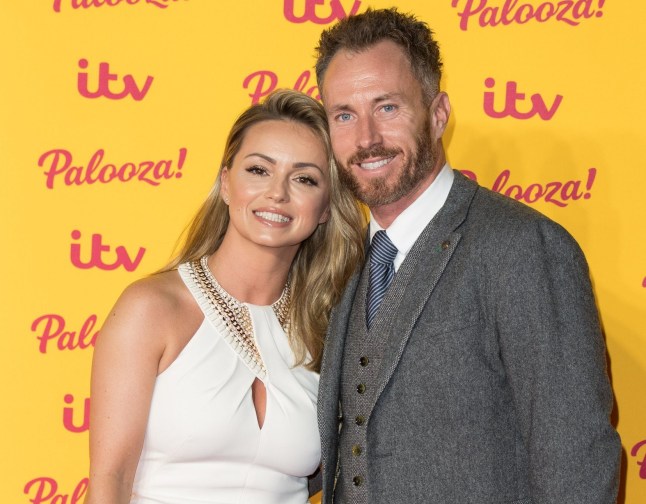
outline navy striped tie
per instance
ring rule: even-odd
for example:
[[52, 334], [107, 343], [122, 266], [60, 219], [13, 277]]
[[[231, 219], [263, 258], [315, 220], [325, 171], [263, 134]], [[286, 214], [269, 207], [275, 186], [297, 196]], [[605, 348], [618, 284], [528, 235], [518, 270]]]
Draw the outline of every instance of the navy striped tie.
[[395, 272], [393, 261], [398, 251], [388, 237], [385, 231], [381, 230], [376, 232], [372, 239], [369, 255], [369, 280], [366, 315], [368, 328], [369, 328], [388, 288], [394, 276]]

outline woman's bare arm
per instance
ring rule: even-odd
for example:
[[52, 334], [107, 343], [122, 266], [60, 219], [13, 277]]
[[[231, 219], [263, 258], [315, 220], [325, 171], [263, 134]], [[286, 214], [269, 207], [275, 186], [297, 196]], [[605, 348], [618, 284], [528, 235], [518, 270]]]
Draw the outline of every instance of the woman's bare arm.
[[154, 385], [169, 339], [171, 330], [166, 322], [174, 304], [171, 296], [160, 287], [160, 281], [150, 278], [136, 283], [127, 288], [118, 300], [98, 336], [93, 358], [91, 386], [90, 439], [90, 482], [85, 504], [126, 504], [130, 502], [134, 476], [141, 453]]

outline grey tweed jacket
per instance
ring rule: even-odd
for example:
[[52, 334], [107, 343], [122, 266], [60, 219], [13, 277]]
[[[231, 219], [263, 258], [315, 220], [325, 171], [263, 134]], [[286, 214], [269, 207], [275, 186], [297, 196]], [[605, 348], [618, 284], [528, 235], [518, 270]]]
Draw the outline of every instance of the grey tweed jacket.
[[[367, 469], [361, 480], [370, 504], [426, 503], [441, 504], [608, 504], [615, 503], [621, 447], [619, 437], [609, 421], [613, 400], [606, 369], [606, 354], [585, 258], [575, 241], [562, 227], [527, 206], [483, 188], [457, 172], [447, 202], [423, 232], [405, 259], [382, 307], [384, 352], [376, 371], [376, 393], [365, 413], [366, 445], [360, 448]], [[349, 322], [361, 272], [356, 273], [331, 317], [323, 356], [318, 403], [319, 426], [322, 442], [323, 504], [331, 504], [338, 464], [344, 465], [353, 455], [339, 452], [339, 422], [348, 428], [349, 417], [340, 421], [341, 374]]]

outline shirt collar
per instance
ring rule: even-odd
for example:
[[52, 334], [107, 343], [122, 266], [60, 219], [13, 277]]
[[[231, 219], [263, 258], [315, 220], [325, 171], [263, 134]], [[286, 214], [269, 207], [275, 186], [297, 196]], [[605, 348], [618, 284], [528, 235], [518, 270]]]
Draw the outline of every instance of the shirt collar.
[[[398, 250], [398, 255], [395, 261], [397, 267], [401, 262], [431, 220], [443, 206], [449, 194], [454, 178], [453, 171], [447, 162], [443, 167], [429, 187], [408, 207], [399, 215], [387, 229], [388, 236]], [[375, 233], [383, 228], [376, 222], [371, 213], [370, 224], [370, 237], [371, 241]]]

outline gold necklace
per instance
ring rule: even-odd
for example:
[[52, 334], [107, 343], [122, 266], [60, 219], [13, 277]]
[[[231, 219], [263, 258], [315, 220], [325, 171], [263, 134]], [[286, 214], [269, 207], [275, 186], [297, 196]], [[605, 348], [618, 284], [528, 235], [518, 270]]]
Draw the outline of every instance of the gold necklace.
[[[253, 334], [253, 328], [248, 307], [225, 291], [210, 271], [207, 262], [208, 258], [205, 254], [200, 260], [187, 263], [188, 271], [202, 294], [219, 315], [226, 327], [225, 338], [234, 350], [251, 369], [263, 379], [266, 374], [266, 370]], [[278, 300], [270, 305], [283, 329], [287, 332], [289, 323], [288, 318], [291, 299], [291, 286], [288, 280]]]

